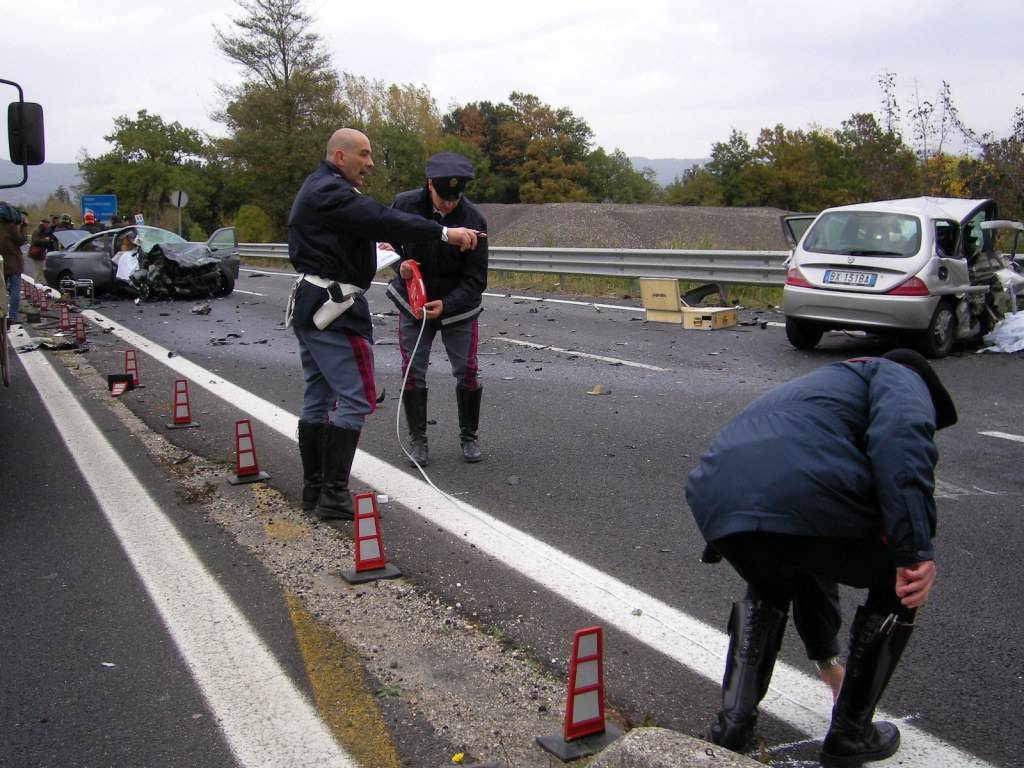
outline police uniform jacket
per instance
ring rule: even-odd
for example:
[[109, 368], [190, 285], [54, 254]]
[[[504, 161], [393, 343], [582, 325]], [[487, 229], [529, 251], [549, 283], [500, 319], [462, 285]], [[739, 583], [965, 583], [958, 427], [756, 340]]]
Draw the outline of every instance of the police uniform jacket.
[[[443, 313], [434, 323], [442, 327], [464, 323], [478, 316], [482, 309], [481, 297], [487, 283], [488, 261], [487, 238], [480, 237], [476, 249], [462, 253], [457, 246], [437, 241], [413, 243], [393, 243], [403, 260], [412, 259], [419, 262], [428, 300], [442, 299], [444, 306]], [[463, 197], [452, 212], [439, 220], [444, 227], [464, 227], [486, 232], [486, 219], [477, 206]], [[392, 208], [414, 214], [430, 220], [435, 214], [429, 191], [424, 188], [400, 193], [392, 203]], [[412, 317], [404, 279], [397, 275], [389, 284], [387, 294], [401, 311]]]
[[936, 427], [935, 410], [925, 382], [913, 371], [891, 360], [871, 358], [831, 364], [776, 388], [755, 400], [721, 431], [686, 482], [685, 495], [697, 523], [707, 542], [740, 532], [766, 532], [829, 538], [884, 539], [900, 567], [935, 558], [931, 540], [935, 533], [934, 470], [938, 454], [933, 438]]
[[[442, 228], [438, 223], [391, 209], [363, 195], [329, 162], [322, 160], [316, 170], [306, 178], [293, 204], [288, 221], [289, 258], [297, 272], [357, 286], [363, 290], [368, 289], [377, 270], [375, 241], [440, 240]], [[299, 284], [295, 299], [293, 323], [300, 327], [315, 329], [312, 318], [316, 311], [328, 298], [327, 290], [303, 280]], [[353, 331], [372, 340], [372, 325], [367, 300], [359, 293], [352, 307], [328, 326], [329, 331]]]

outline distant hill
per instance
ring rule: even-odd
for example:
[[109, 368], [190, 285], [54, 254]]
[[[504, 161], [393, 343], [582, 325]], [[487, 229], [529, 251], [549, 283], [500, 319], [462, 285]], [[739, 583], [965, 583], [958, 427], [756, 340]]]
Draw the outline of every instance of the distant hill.
[[[0, 199], [15, 204], [31, 204], [44, 202], [59, 186], [64, 186], [74, 199], [75, 195], [74, 188], [82, 183], [77, 163], [45, 163], [40, 166], [30, 166], [28, 170], [28, 180], [25, 186], [9, 189], [0, 189]], [[22, 177], [22, 168], [4, 159], [0, 159], [0, 183], [6, 184], [20, 181]]]
[[694, 165], [705, 164], [710, 158], [685, 159], [671, 158], [657, 158], [653, 159], [642, 157], [629, 157], [631, 162], [635, 169], [642, 170], [647, 166], [655, 171], [657, 183], [662, 186], [666, 186], [672, 183], [677, 177], [682, 177], [685, 171]]

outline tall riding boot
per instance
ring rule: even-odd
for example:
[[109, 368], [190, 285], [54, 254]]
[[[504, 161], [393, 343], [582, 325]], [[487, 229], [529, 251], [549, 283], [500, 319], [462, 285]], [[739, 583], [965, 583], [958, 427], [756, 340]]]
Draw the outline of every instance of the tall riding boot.
[[411, 466], [419, 465], [426, 466], [429, 460], [427, 433], [427, 389], [408, 389], [403, 391], [402, 398], [410, 439], [410, 453], [412, 458], [409, 462]]
[[306, 512], [311, 512], [315, 509], [321, 492], [322, 482], [322, 458], [323, 452], [322, 443], [325, 427], [323, 423], [306, 422], [299, 420], [298, 425], [298, 442], [303, 471], [302, 510]]
[[464, 460], [472, 463], [480, 461], [482, 457], [478, 444], [477, 434], [482, 394], [482, 387], [472, 390], [457, 387], [456, 391], [460, 429], [460, 439]]
[[349, 492], [349, 476], [361, 431], [343, 428], [328, 424], [324, 428], [322, 462], [322, 489], [314, 512], [320, 520], [352, 520], [354, 516], [353, 502]]
[[872, 613], [863, 605], [858, 609], [850, 630], [850, 654], [843, 683], [833, 710], [831, 725], [820, 755], [820, 763], [827, 768], [854, 768], [870, 761], [882, 760], [894, 754], [899, 747], [900, 735], [896, 726], [887, 722], [872, 723], [874, 711], [905, 648], [913, 629], [913, 624], [896, 620], [896, 616]]
[[758, 715], [758, 705], [767, 692], [786, 626], [787, 615], [764, 600], [745, 600], [734, 604], [729, 622], [730, 641], [723, 682], [723, 703], [716, 722], [711, 726], [709, 734], [711, 742], [737, 752], [748, 752], [754, 745], [754, 730]]

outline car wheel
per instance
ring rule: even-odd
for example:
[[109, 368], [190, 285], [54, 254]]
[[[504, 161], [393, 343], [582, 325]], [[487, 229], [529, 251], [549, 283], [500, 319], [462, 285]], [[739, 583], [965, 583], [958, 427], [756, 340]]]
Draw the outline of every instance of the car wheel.
[[946, 302], [941, 302], [936, 309], [927, 329], [919, 335], [917, 344], [918, 350], [926, 357], [935, 359], [944, 357], [949, 354], [953, 347], [956, 339], [956, 322], [955, 313], [952, 306]]
[[787, 337], [790, 343], [798, 349], [807, 350], [813, 349], [819, 343], [824, 331], [823, 327], [813, 322], [796, 318], [786, 317], [785, 329]]
[[221, 264], [218, 268], [221, 280], [221, 287], [217, 291], [215, 295], [221, 297], [230, 295], [234, 289], [235, 281], [230, 271], [225, 265]]

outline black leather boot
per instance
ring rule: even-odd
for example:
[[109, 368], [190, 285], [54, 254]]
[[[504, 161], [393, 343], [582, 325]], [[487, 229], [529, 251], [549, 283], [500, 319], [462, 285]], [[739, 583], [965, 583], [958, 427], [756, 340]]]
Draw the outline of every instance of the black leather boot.
[[302, 510], [306, 512], [312, 512], [315, 508], [321, 492], [322, 480], [322, 443], [325, 425], [321, 423], [304, 422], [300, 420], [298, 424], [298, 442], [303, 471]]
[[411, 466], [419, 465], [426, 466], [429, 459], [427, 431], [427, 389], [403, 390], [402, 397], [404, 410], [409, 431], [410, 443], [409, 453], [414, 458], [408, 461]]
[[322, 462], [322, 488], [314, 513], [321, 520], [352, 520], [354, 516], [353, 502], [348, 488], [350, 471], [360, 436], [360, 431], [342, 428], [328, 424], [324, 426]]
[[730, 642], [723, 681], [723, 703], [716, 722], [710, 727], [709, 738], [713, 743], [737, 752], [747, 752], [754, 747], [754, 730], [758, 715], [758, 705], [767, 692], [786, 626], [787, 615], [764, 600], [745, 600], [734, 604], [729, 622]]
[[875, 709], [905, 648], [913, 629], [912, 622], [897, 621], [895, 614], [888, 616], [870, 612], [863, 606], [858, 609], [850, 630], [850, 653], [842, 686], [833, 710], [831, 725], [820, 755], [820, 762], [826, 768], [855, 768], [867, 762], [888, 758], [899, 749], [900, 735], [896, 725], [886, 722], [871, 722]]
[[460, 439], [464, 461], [472, 463], [480, 461], [482, 457], [478, 444], [477, 434], [482, 394], [482, 386], [474, 390], [468, 390], [457, 386], [456, 391], [460, 429]]

